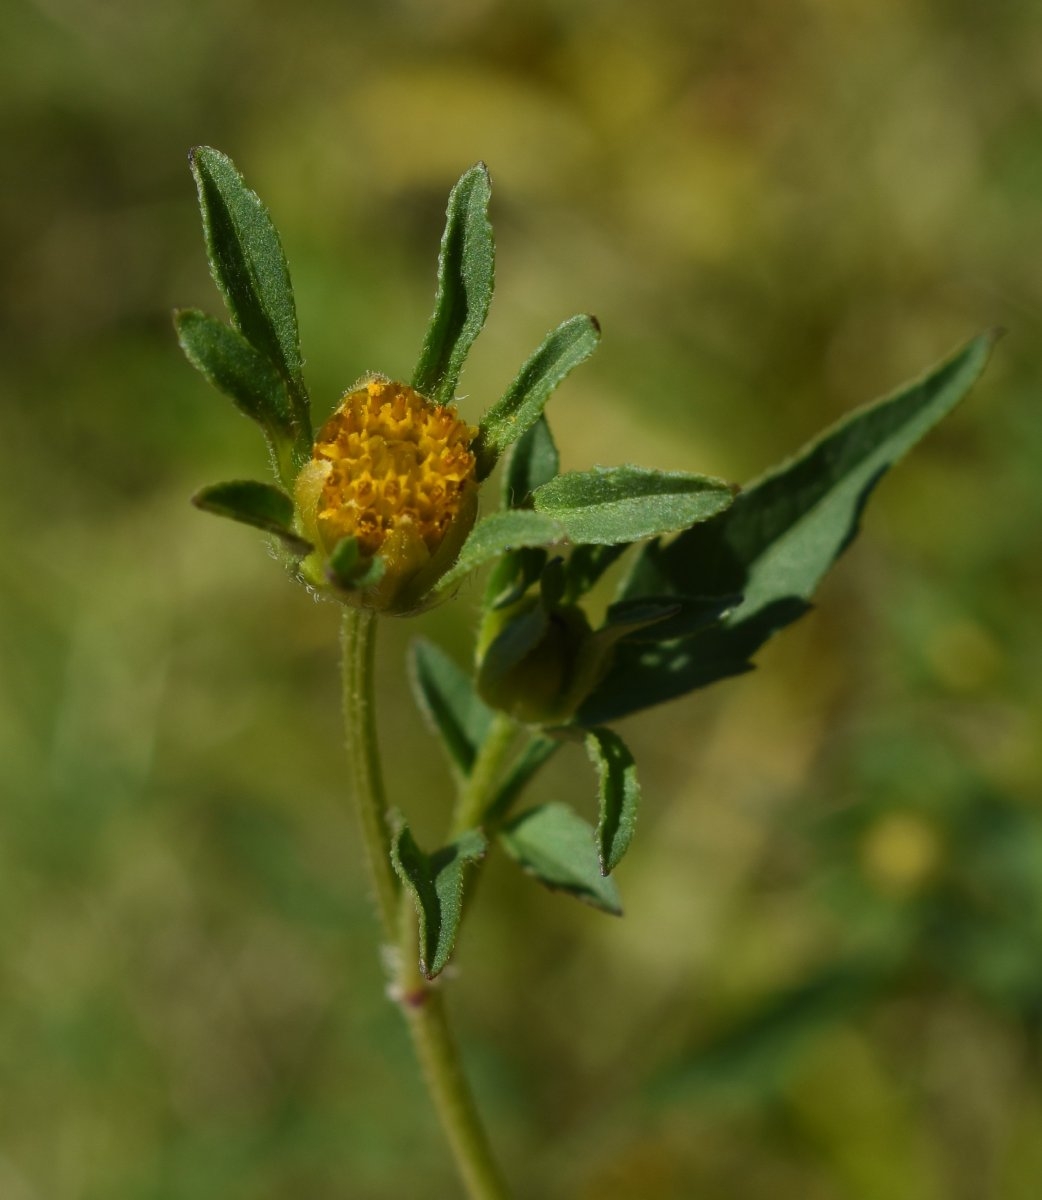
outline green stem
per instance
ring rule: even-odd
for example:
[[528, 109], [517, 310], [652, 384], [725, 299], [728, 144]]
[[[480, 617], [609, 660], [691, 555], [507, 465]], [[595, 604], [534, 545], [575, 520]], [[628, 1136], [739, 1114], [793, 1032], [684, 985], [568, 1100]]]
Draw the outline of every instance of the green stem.
[[494, 1159], [449, 1027], [442, 997], [419, 973], [416, 917], [408, 897], [401, 893], [390, 859], [390, 833], [375, 722], [373, 686], [376, 617], [371, 611], [345, 607], [342, 628], [342, 660], [345, 730], [355, 799], [384, 935], [400, 947], [396, 994], [406, 1020], [431, 1099], [450, 1145], [470, 1200], [509, 1200], [509, 1194]]
[[428, 1091], [470, 1200], [510, 1200], [510, 1193], [497, 1165], [472, 1093], [464, 1074], [458, 1048], [450, 1028], [441, 990], [424, 979], [418, 969], [417, 925], [415, 910], [403, 896], [401, 930], [398, 999], [408, 1024], [415, 1052], [421, 1065]]
[[453, 815], [449, 840], [453, 840], [463, 833], [482, 824], [498, 774], [515, 737], [517, 727], [513, 721], [501, 713], [497, 713], [476, 757], [470, 772], [460, 789]]
[[353, 792], [361, 826], [369, 871], [385, 938], [392, 943], [396, 940], [399, 885], [391, 863], [387, 809], [375, 723], [373, 672], [375, 653], [376, 616], [372, 611], [344, 606], [342, 626], [342, 677], [345, 732]]

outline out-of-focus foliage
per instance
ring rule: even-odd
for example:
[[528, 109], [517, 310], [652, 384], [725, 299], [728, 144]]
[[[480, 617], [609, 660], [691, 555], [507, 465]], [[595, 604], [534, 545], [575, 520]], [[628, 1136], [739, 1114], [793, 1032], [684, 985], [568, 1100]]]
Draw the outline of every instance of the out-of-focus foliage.
[[[1042, 287], [1042, 18], [1035, 3], [587, 3], [220, 3], [156, 6], [15, 0], [0, 11], [0, 111], [5, 151], [0, 442], [0, 1195], [15, 1200], [452, 1196], [455, 1185], [370, 949], [373, 929], [340, 758], [332, 606], [315, 606], [265, 561], [262, 542], [193, 512], [186, 497], [206, 481], [264, 470], [260, 439], [181, 360], [168, 315], [175, 302], [215, 311], [185, 152], [202, 142], [227, 149], [273, 210], [292, 266], [317, 416], [366, 370], [400, 377], [414, 360], [433, 297], [432, 259], [448, 184], [480, 157], [493, 171], [500, 286], [492, 319], [460, 382], [468, 420], [485, 410], [556, 315], [595, 311], [605, 330], [599, 355], [560, 389], [552, 415], [565, 471], [621, 461], [747, 479], [827, 423], [997, 322], [1011, 329], [971, 400], [882, 486], [863, 537], [818, 597], [819, 610], [769, 648], [757, 672], [631, 721], [624, 732], [642, 767], [641, 837], [618, 870], [627, 910], [621, 922], [530, 888], [495, 861], [460, 940], [453, 1002], [508, 1170], [532, 1197], [1034, 1200], [1042, 1170], [1042, 812], [1042, 638], [1038, 632]], [[383, 728], [393, 791], [409, 798], [420, 846], [430, 844], [448, 803], [449, 777], [405, 693], [406, 627], [391, 627], [382, 644]], [[590, 784], [581, 746], [561, 752], [532, 790], [547, 804]], [[422, 623], [463, 658], [476, 591]]]

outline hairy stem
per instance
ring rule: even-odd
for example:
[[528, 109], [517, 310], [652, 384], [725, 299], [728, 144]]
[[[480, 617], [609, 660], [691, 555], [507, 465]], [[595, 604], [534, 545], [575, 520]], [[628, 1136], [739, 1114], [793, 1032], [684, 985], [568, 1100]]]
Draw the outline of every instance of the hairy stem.
[[392, 945], [397, 935], [399, 885], [390, 860], [390, 835], [380, 756], [376, 733], [373, 676], [375, 653], [376, 615], [368, 610], [344, 606], [342, 625], [342, 677], [345, 732], [353, 794], [359, 817], [368, 866], [384, 936]]
[[495, 1159], [471, 1090], [464, 1074], [458, 1048], [449, 1025], [442, 990], [422, 977], [418, 968], [417, 921], [412, 905], [403, 897], [398, 996], [433, 1105], [451, 1148], [469, 1200], [510, 1200], [510, 1194]]
[[502, 714], [496, 714], [467, 778], [461, 786], [453, 815], [450, 836], [450, 841], [468, 830], [481, 825], [493, 794], [493, 788], [507, 754], [515, 738], [517, 727], [511, 719]]
[[432, 987], [419, 971], [416, 917], [408, 897], [401, 893], [390, 859], [390, 832], [375, 722], [373, 687], [376, 616], [369, 611], [345, 607], [342, 628], [342, 662], [345, 729], [353, 789], [384, 937], [400, 947], [395, 993], [408, 1025], [429, 1094], [452, 1151], [469, 1200], [509, 1200], [509, 1194], [495, 1161], [473, 1097], [465, 1078], [440, 991]]

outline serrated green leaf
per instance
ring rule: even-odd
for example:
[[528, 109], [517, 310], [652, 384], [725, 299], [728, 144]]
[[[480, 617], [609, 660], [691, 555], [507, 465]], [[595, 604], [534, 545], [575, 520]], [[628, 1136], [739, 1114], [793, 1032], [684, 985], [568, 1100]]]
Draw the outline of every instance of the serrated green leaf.
[[549, 334], [534, 355], [528, 359], [502, 398], [482, 416], [474, 449], [477, 456], [477, 477], [482, 481], [492, 472], [500, 455], [530, 429], [541, 417], [549, 396], [571, 371], [593, 353], [600, 339], [600, 328], [595, 318], [587, 315], [578, 315], [567, 320]]
[[559, 456], [545, 415], [540, 417], [514, 445], [508, 455], [506, 468], [503, 474], [503, 508], [519, 508], [530, 507], [530, 497], [536, 488], [554, 478], [559, 471]]
[[597, 771], [598, 783], [599, 820], [596, 834], [601, 874], [608, 875], [616, 867], [628, 848], [634, 832], [641, 793], [635, 765], [632, 755], [620, 737], [605, 727], [590, 730], [585, 739], [586, 750]]
[[411, 679], [416, 701], [434, 733], [439, 736], [451, 762], [463, 777], [469, 775], [477, 754], [487, 735], [494, 715], [476, 693], [470, 676], [458, 667], [439, 647], [423, 639], [416, 639], [411, 648]]
[[491, 185], [486, 166], [480, 163], [466, 171], [450, 193], [438, 264], [438, 283], [434, 309], [413, 378], [413, 386], [421, 393], [441, 403], [451, 403], [467, 353], [484, 324], [492, 296], [494, 281], [494, 240], [487, 212], [491, 194]]
[[312, 545], [294, 532], [292, 525], [294, 506], [290, 497], [275, 486], [258, 481], [231, 481], [202, 488], [192, 498], [192, 503], [199, 509], [243, 523], [276, 535], [295, 554], [302, 556], [313, 550]]
[[267, 436], [275, 462], [285, 478], [290, 478], [292, 467], [283, 451], [293, 440], [294, 432], [286, 386], [275, 367], [234, 329], [198, 310], [185, 309], [174, 312], [175, 326], [181, 348], [192, 365], [216, 388], [231, 398], [241, 412], [259, 424]]
[[732, 503], [733, 495], [728, 485], [722, 481], [699, 475], [660, 471], [630, 466], [566, 473], [537, 488], [533, 495], [534, 509], [559, 521], [570, 539], [576, 543], [607, 544], [630, 542], [685, 528], [719, 513]]
[[743, 594], [743, 600], [718, 623], [680, 642], [651, 646], [619, 646], [610, 670], [579, 713], [583, 723], [600, 724], [752, 668], [751, 657], [773, 634], [809, 611], [809, 599], [822, 576], [856, 536], [862, 511], [870, 495], [890, 467], [959, 402], [982, 372], [996, 336], [988, 333], [973, 340], [957, 354], [914, 383], [847, 416], [789, 460], [742, 491], [731, 508], [715, 520], [686, 531], [667, 545], [649, 544], [639, 557], [622, 594], [629, 599], [643, 594]]
[[227, 156], [209, 147], [201, 146], [192, 150], [189, 161], [196, 181], [211, 272], [235, 324], [247, 341], [274, 364], [289, 388], [292, 414], [300, 440], [310, 443], [310, 421], [303, 378], [296, 312], [288, 269], [279, 236], [266, 209]]
[[537, 735], [529, 742], [510, 768], [497, 789], [486, 811], [485, 828], [493, 827], [501, 822], [536, 773], [560, 747], [561, 741]]
[[403, 820], [396, 829], [391, 848], [392, 864], [403, 885], [410, 894], [416, 909], [419, 927], [420, 970], [428, 980], [436, 977], [447, 964], [454, 945], [463, 909], [463, 879], [465, 866], [483, 859], [487, 849], [487, 841], [479, 830], [469, 830], [447, 846], [429, 855], [421, 851]]
[[510, 550], [527, 547], [553, 545], [565, 541], [567, 534], [561, 523], [546, 515], [526, 510], [509, 510], [494, 513], [480, 521], [471, 531], [456, 562], [438, 583], [438, 592], [446, 592], [476, 568]]
[[612, 915], [622, 915], [621, 900], [614, 880], [601, 874], [593, 828], [567, 805], [555, 802], [528, 810], [516, 818], [500, 831], [499, 838], [506, 851], [528, 872], [550, 889], [564, 891]]

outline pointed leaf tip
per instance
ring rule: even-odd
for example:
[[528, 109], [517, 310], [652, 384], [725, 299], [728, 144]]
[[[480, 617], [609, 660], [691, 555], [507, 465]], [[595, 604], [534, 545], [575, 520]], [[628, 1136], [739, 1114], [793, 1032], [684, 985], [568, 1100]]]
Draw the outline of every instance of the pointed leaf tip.
[[573, 369], [589, 358], [599, 343], [600, 334], [598, 322], [586, 315], [578, 315], [567, 320], [548, 334], [539, 348], [526, 362], [502, 398], [485, 413], [480, 422], [475, 448], [478, 461], [478, 479], [484, 479], [492, 472], [500, 455], [527, 432], [540, 418], [551, 394]]
[[715, 623], [677, 641], [618, 647], [610, 670], [581, 709], [583, 723], [602, 724], [752, 668], [751, 658], [771, 636], [810, 610], [810, 598], [825, 573], [854, 540], [870, 495], [892, 466], [958, 404], [981, 375], [998, 334], [994, 329], [973, 339], [946, 360], [898, 390], [847, 415], [784, 462], [745, 487], [722, 516], [684, 531], [669, 544], [649, 543], [635, 562], [620, 598], [676, 595], [682, 598], [741, 595], [741, 600]]
[[641, 792], [632, 755], [620, 737], [609, 729], [598, 728], [590, 731], [585, 739], [587, 752], [596, 769], [598, 778], [599, 820], [597, 830], [598, 853], [601, 873], [606, 876], [612, 872], [628, 849], [635, 827]]
[[211, 273], [226, 302], [236, 328], [257, 352], [272, 362], [289, 387], [294, 419], [301, 439], [310, 441], [310, 417], [303, 379], [298, 327], [291, 281], [281, 241], [270, 216], [257, 194], [249, 188], [230, 158], [209, 146], [197, 146], [190, 152], [189, 163], [196, 182]]
[[481, 162], [465, 172], [450, 193], [438, 262], [438, 277], [435, 304], [413, 378], [413, 385], [417, 390], [441, 403], [451, 403], [468, 351], [485, 323], [494, 287], [494, 238], [487, 211], [491, 195], [491, 181], [486, 167]]
[[418, 918], [420, 968], [426, 978], [433, 979], [443, 970], [452, 952], [462, 915], [464, 870], [467, 865], [480, 861], [486, 853], [487, 843], [480, 830], [470, 830], [448, 845], [430, 855], [423, 852], [413, 838], [405, 821], [399, 816], [397, 829], [392, 841], [391, 854], [392, 864], [403, 885], [411, 895]]
[[602, 875], [592, 827], [567, 805], [555, 802], [527, 810], [508, 824], [499, 834], [503, 846], [524, 870], [552, 890], [564, 891], [611, 915], [622, 915], [621, 899], [614, 880]]
[[292, 526], [294, 506], [290, 497], [278, 488], [259, 481], [231, 481], [203, 487], [191, 497], [192, 504], [199, 509], [246, 524], [277, 536], [288, 549], [298, 556], [306, 555], [313, 549], [312, 544], [296, 534]]

